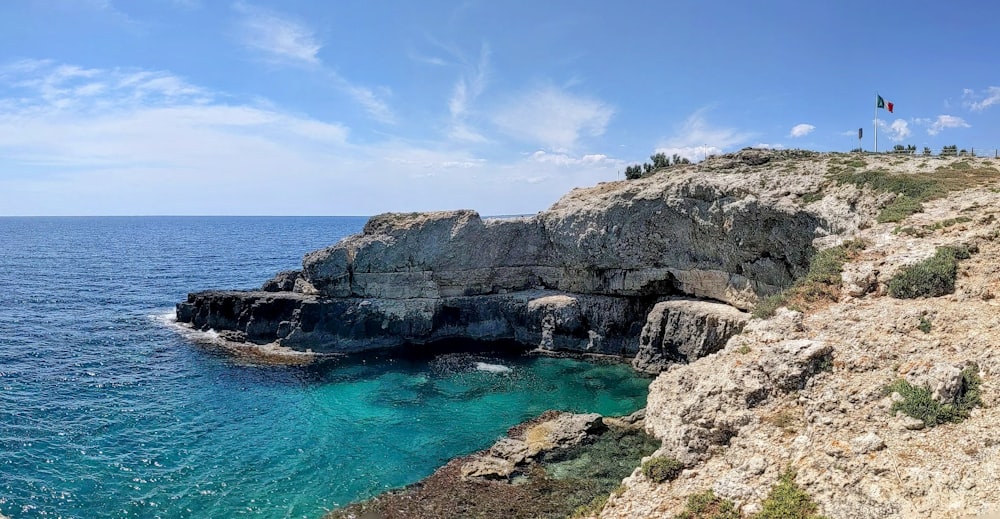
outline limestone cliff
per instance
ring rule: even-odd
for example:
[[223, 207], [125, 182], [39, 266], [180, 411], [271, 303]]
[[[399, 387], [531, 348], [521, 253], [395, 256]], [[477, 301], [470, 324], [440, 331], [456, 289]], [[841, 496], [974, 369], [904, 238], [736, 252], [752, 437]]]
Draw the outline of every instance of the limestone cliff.
[[[772, 152], [748, 150], [698, 164], [666, 169], [640, 180], [604, 183], [592, 188], [574, 190], [546, 211], [530, 217], [486, 219], [469, 210], [411, 214], [385, 214], [373, 217], [360, 233], [304, 257], [302, 271], [280, 273], [259, 292], [209, 292], [192, 294], [177, 309], [178, 319], [203, 329], [228, 330], [227, 338], [254, 344], [273, 343], [300, 351], [347, 352], [456, 339], [511, 341], [542, 348], [636, 356], [644, 327], [661, 326], [660, 332], [646, 334], [637, 367], [652, 372], [718, 349], [745, 321], [734, 309], [748, 310], [759, 297], [784, 289], [805, 272], [817, 238], [853, 230], [873, 216], [875, 200], [852, 186], [838, 188], [819, 202], [807, 200], [827, 179], [810, 152]], [[677, 296], [715, 301], [717, 305], [673, 305], [668, 321], [645, 323], [655, 304]], [[703, 324], [725, 324], [706, 333]]]
[[[574, 190], [546, 211], [531, 217], [483, 220], [472, 211], [377, 216], [359, 234], [305, 257], [302, 271], [278, 274], [261, 292], [198, 292], [177, 306], [179, 320], [223, 331], [230, 339], [320, 351], [350, 351], [460, 339], [511, 340], [534, 347], [627, 354], [638, 369], [660, 373], [651, 386], [644, 426], [661, 444], [657, 454], [685, 467], [668, 478], [649, 478], [639, 467], [593, 516], [605, 518], [660, 518], [683, 514], [692, 495], [730, 501], [738, 517], [755, 517], [781, 474], [789, 474], [825, 516], [833, 518], [952, 517], [1000, 513], [1000, 350], [995, 346], [1000, 320], [996, 296], [1000, 291], [1000, 166], [994, 159], [832, 154], [746, 150], [693, 165], [669, 168], [642, 179]], [[837, 276], [820, 278], [826, 292], [802, 285], [772, 317], [750, 319], [745, 312], [761, 298], [802, 280], [816, 251], [849, 238], [858, 239], [862, 249], [836, 266]], [[903, 300], [889, 295], [897, 274], [930, 257], [942, 246], [973, 253], [950, 272], [955, 278], [929, 296]], [[907, 415], [900, 407], [909, 397], [889, 388], [901, 381], [925, 398], [919, 406], [943, 409], [951, 418], [939, 421]], [[972, 391], [978, 405], [955, 412]]]
[[[744, 518], [756, 515], [780, 475], [794, 470], [796, 484], [818, 505], [818, 514], [835, 519], [983, 517], [1000, 517], [1000, 386], [1000, 350], [996, 346], [1000, 315], [995, 297], [1000, 291], [999, 163], [994, 159], [897, 157], [888, 155], [859, 158], [860, 167], [913, 178], [909, 185], [922, 183], [951, 194], [924, 202], [922, 210], [898, 222], [876, 223], [852, 234], [867, 246], [843, 266], [838, 300], [801, 305], [802, 312], [780, 309], [772, 318], [752, 320], [718, 352], [665, 371], [651, 384], [646, 417], [647, 430], [663, 442], [657, 455], [675, 458], [686, 466], [675, 480], [657, 483], [637, 469], [597, 516], [604, 518], [674, 517], [688, 509], [688, 498], [711, 490], [716, 498], [730, 501]], [[897, 273], [934, 255], [941, 245], [972, 251], [971, 257], [959, 263], [953, 292], [911, 299], [892, 297], [889, 288]], [[983, 404], [945, 421], [910, 416], [935, 407], [951, 412], [958, 408], [962, 391], [972, 391]], [[891, 389], [902, 380], [918, 390], [906, 397]], [[923, 395], [911, 409], [904, 405], [914, 395]]]

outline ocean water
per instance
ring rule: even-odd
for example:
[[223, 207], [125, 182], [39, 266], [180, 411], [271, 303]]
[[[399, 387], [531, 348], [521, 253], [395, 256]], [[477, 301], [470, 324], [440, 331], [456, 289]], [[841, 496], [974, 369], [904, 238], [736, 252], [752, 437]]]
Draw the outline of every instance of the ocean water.
[[564, 359], [453, 355], [424, 360], [355, 358], [306, 367], [258, 366], [235, 360], [180, 333], [170, 319], [172, 307], [190, 291], [214, 288], [255, 288], [277, 271], [299, 267], [302, 255], [361, 229], [365, 218], [174, 217], [110, 218], [0, 218], [0, 512], [13, 518], [192, 517], [318, 518], [327, 510], [424, 477], [452, 457], [486, 447], [511, 426], [548, 409], [624, 414], [644, 406], [648, 382], [624, 366], [602, 366]]

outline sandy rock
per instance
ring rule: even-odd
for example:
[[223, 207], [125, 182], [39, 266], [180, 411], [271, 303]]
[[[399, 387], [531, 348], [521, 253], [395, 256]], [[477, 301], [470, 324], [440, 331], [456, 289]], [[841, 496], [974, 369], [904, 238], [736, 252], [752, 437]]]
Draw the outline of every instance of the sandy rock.
[[852, 451], [858, 454], [866, 454], [880, 450], [885, 448], [885, 443], [878, 435], [873, 432], [870, 432], [864, 435], [856, 437], [851, 440]]
[[842, 288], [845, 293], [852, 297], [861, 297], [870, 292], [874, 291], [878, 285], [878, 272], [873, 263], [869, 262], [850, 263], [844, 268], [841, 274], [842, 284]]

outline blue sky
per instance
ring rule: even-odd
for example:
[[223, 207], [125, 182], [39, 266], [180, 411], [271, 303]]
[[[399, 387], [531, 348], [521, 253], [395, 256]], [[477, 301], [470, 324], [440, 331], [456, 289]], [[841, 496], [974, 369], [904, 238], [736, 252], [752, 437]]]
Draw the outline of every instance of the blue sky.
[[845, 151], [857, 146], [857, 128], [865, 128], [865, 148], [871, 149], [875, 91], [895, 105], [893, 114], [880, 110], [879, 146], [999, 148], [1000, 79], [995, 53], [1000, 4], [986, 2], [633, 1], [397, 1], [25, 0], [0, 3], [0, 215], [264, 214], [269, 215], [368, 215], [381, 212], [473, 208], [484, 214], [534, 213], [547, 207], [571, 188], [616, 179], [625, 166], [660, 150], [699, 160], [707, 154], [760, 146]]

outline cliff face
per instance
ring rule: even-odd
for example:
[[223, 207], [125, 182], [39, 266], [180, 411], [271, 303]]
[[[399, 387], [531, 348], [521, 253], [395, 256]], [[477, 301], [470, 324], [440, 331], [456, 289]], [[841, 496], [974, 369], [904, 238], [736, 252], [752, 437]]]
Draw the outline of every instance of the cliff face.
[[[689, 497], [711, 490], [716, 498], [729, 500], [747, 518], [760, 511], [769, 492], [781, 475], [793, 470], [795, 484], [816, 503], [821, 516], [839, 519], [997, 517], [1000, 511], [1000, 348], [996, 348], [1000, 317], [1000, 272], [999, 163], [995, 159], [864, 156], [865, 167], [951, 187], [950, 196], [924, 202], [922, 210], [898, 222], [874, 223], [853, 233], [866, 247], [842, 267], [840, 298], [794, 311], [781, 308], [769, 319], [752, 319], [721, 350], [660, 374], [650, 387], [645, 428], [663, 442], [657, 455], [674, 458], [687, 467], [674, 480], [657, 483], [636, 469], [598, 515], [605, 519], [676, 517], [688, 508]], [[935, 255], [938, 246], [968, 250], [972, 256], [959, 262], [953, 289], [910, 300], [892, 297], [889, 287], [900, 272]], [[972, 397], [982, 403], [945, 420], [927, 409], [954, 412]], [[902, 379], [913, 389], [904, 396], [897, 389]]]
[[[510, 340], [549, 349], [637, 355], [643, 329], [660, 325], [660, 331], [646, 334], [637, 367], [651, 372], [719, 349], [746, 319], [733, 309], [748, 309], [761, 296], [781, 290], [806, 271], [816, 238], [856, 228], [868, 201], [852, 186], [809, 205], [803, 197], [825, 182], [822, 170], [795, 153], [748, 150], [695, 165], [672, 168], [639, 180], [607, 183], [572, 191], [550, 209], [531, 217], [484, 220], [473, 210], [373, 216], [361, 233], [305, 256], [301, 272], [281, 273], [258, 292], [207, 292], [191, 294], [177, 309], [178, 319], [202, 329], [228, 330], [226, 338], [251, 343], [276, 343], [292, 349], [319, 352], [349, 352], [451, 339]], [[680, 296], [714, 301], [718, 306], [674, 305], [666, 322], [661, 311], [651, 315], [656, 324], [645, 323], [653, 306], [667, 298]], [[723, 324], [706, 333], [704, 323]]]

